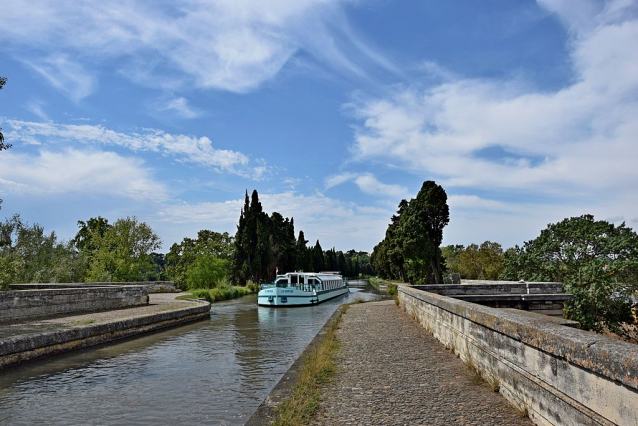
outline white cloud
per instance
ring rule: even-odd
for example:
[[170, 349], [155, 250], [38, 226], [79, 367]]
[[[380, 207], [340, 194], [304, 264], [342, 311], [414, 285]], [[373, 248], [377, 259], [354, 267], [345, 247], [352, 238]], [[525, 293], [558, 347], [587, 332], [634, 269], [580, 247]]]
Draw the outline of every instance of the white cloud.
[[39, 59], [22, 60], [22, 61], [38, 72], [53, 86], [74, 101], [77, 102], [93, 93], [97, 84], [95, 78], [86, 71], [82, 65], [69, 59], [67, 55], [59, 54], [55, 54]]
[[155, 103], [155, 108], [159, 111], [163, 112], [167, 112], [175, 115], [180, 118], [189, 119], [197, 118], [202, 116], [203, 112], [196, 109], [189, 105], [188, 100], [182, 97], [176, 97], [178, 98], [162, 99]]
[[[393, 94], [383, 98], [360, 100], [350, 105], [359, 122], [355, 137], [354, 156], [361, 161], [376, 161], [409, 171], [419, 176], [431, 176], [444, 186], [457, 192], [477, 189], [505, 194], [527, 194], [536, 196], [569, 199], [590, 212], [603, 204], [608, 212], [618, 209], [636, 210], [638, 171], [634, 164], [637, 157], [638, 113], [638, 59], [632, 46], [638, 45], [638, 26], [636, 2], [608, 2], [605, 8], [585, 2], [583, 11], [568, 1], [546, 0], [541, 3], [556, 13], [573, 28], [574, 34], [570, 47], [575, 76], [573, 82], [556, 91], [533, 91], [527, 82], [518, 80], [455, 79], [427, 88], [397, 86]], [[630, 216], [629, 211], [621, 210], [610, 216], [620, 215]]]
[[[6, 120], [8, 135], [14, 141], [28, 141], [32, 143], [44, 140], [49, 144], [60, 141], [123, 147], [135, 151], [146, 151], [155, 152], [175, 157], [182, 161], [194, 163], [220, 170], [246, 175], [251, 174], [246, 169], [250, 160], [242, 153], [236, 151], [213, 148], [211, 140], [206, 137], [197, 137], [179, 134], [172, 134], [156, 129], [144, 129], [138, 132], [126, 133], [117, 132], [100, 125], [81, 124], [77, 125]], [[259, 170], [260, 176], [265, 171]]]
[[[34, 0], [28, 3], [12, 0], [3, 4], [2, 21], [11, 25], [4, 25], [0, 38], [8, 47], [27, 46], [34, 55], [39, 51], [58, 52], [56, 58], [68, 61], [67, 54], [88, 63], [106, 63], [118, 58], [117, 68], [136, 81], [173, 88], [183, 85], [222, 89], [237, 92], [246, 92], [275, 76], [288, 60], [300, 49], [310, 52], [313, 56], [337, 69], [362, 74], [361, 69], [350, 60], [355, 52], [359, 60], [370, 62], [385, 68], [392, 68], [391, 64], [378, 53], [360, 41], [348, 26], [340, 7], [346, 0], [273, 0], [256, 2], [251, 0], [221, 0], [213, 1], [194, 0], [177, 4], [168, 0], [152, 2], [119, 0], [109, 2], [91, 1], [78, 2], [74, 1]], [[88, 86], [73, 87], [55, 60], [46, 67], [42, 65], [43, 60], [29, 60], [52, 83], [77, 100], [91, 93]], [[60, 83], [59, 76], [67, 83]]]
[[357, 173], [346, 172], [339, 174], [330, 176], [325, 179], [325, 188], [326, 190], [331, 188], [342, 184], [346, 182], [354, 180], [358, 175]]
[[38, 117], [44, 121], [49, 121], [48, 116], [43, 109], [43, 102], [39, 100], [33, 99], [25, 103], [25, 108], [30, 112]]
[[406, 187], [394, 184], [387, 184], [380, 182], [372, 173], [355, 173], [347, 172], [340, 174], [330, 176], [325, 179], [325, 188], [329, 189], [333, 187], [344, 183], [350, 181], [354, 182], [362, 192], [369, 195], [382, 196], [398, 199], [409, 198], [409, 192]]
[[167, 197], [167, 192], [163, 185], [154, 181], [151, 171], [143, 167], [143, 162], [138, 159], [124, 157], [112, 152], [88, 152], [69, 149], [60, 152], [42, 150], [35, 156], [18, 153], [14, 150], [6, 151], [0, 158], [0, 182], [8, 194], [26, 195], [36, 198], [43, 195], [77, 194], [90, 196], [97, 195], [106, 195], [142, 200], [164, 201]]

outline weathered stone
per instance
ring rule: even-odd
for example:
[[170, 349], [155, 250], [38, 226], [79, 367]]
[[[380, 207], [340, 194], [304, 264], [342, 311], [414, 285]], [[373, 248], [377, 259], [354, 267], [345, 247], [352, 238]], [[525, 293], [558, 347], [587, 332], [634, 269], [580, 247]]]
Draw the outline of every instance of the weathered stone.
[[527, 410], [533, 421], [539, 424], [577, 425], [596, 424], [637, 424], [638, 414], [638, 346], [563, 325], [550, 317], [512, 309], [495, 309], [401, 285], [398, 290], [401, 306], [427, 330], [445, 345], [453, 349], [464, 361], [476, 366], [482, 374], [499, 382], [501, 393], [522, 410]]

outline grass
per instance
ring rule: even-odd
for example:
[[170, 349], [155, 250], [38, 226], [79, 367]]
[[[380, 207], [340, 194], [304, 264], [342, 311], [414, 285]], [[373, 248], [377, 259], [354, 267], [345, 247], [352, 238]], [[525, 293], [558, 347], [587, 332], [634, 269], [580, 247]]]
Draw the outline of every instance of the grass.
[[[339, 350], [339, 343], [334, 333], [339, 327], [341, 319], [338, 319], [328, 332], [327, 335], [314, 351], [305, 359], [301, 368], [297, 382], [292, 391], [291, 395], [281, 404], [276, 409], [274, 419], [272, 424], [276, 426], [295, 425], [302, 425], [309, 424], [319, 405], [320, 391], [321, 386], [329, 382], [337, 369], [336, 356]], [[347, 310], [349, 305], [344, 305], [341, 309], [343, 315]]]
[[258, 287], [228, 286], [220, 286], [210, 289], [197, 289], [189, 290], [190, 294], [184, 295], [177, 297], [178, 300], [201, 298], [213, 303], [219, 301], [234, 299], [258, 292]]
[[77, 322], [72, 325], [74, 325], [78, 326], [85, 325], [89, 325], [94, 323], [97, 321], [94, 319], [87, 319], [89, 320], [81, 321]]
[[369, 280], [370, 284], [376, 289], [379, 290], [379, 287], [383, 280], [377, 277], [370, 277]]

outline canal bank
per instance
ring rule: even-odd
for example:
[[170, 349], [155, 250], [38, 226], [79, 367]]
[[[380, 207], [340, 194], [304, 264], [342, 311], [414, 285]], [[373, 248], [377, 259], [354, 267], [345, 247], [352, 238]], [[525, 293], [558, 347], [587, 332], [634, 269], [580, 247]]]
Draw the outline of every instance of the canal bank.
[[150, 294], [149, 304], [122, 309], [71, 315], [59, 315], [52, 318], [4, 322], [0, 328], [0, 369], [22, 362], [59, 354], [70, 351], [89, 347], [139, 335], [144, 333], [208, 318], [210, 310], [210, 303], [200, 300], [175, 300], [176, 294]]
[[374, 300], [380, 297], [372, 288], [363, 289], [353, 288], [349, 295], [311, 307], [280, 309], [257, 306], [255, 295], [213, 304], [209, 319], [85, 349], [13, 366], [0, 372], [0, 425], [21, 426], [44, 424], [55, 426], [73, 424], [112, 425], [131, 424], [140, 425], [204, 424], [227, 425], [243, 425], [341, 304], [362, 300]]

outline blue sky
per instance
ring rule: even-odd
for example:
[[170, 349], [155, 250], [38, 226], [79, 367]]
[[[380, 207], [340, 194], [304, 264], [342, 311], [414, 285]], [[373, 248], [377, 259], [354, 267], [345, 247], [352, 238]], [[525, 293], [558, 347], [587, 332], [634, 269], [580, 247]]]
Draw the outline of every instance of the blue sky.
[[0, 74], [9, 78], [0, 95], [0, 125], [13, 148], [0, 154], [1, 217], [17, 213], [66, 239], [75, 235], [77, 221], [100, 215], [112, 220], [133, 215], [149, 223], [165, 242], [162, 250], [203, 228], [234, 233], [245, 190], [258, 189], [265, 209], [294, 217], [296, 228], [326, 248], [369, 250], [383, 238], [388, 221], [401, 199], [415, 196], [424, 180], [433, 179], [447, 190], [452, 218], [444, 233], [444, 244], [466, 244], [491, 240], [508, 247], [535, 237], [547, 224], [584, 213], [638, 227], [638, 54], [638, 2], [633, 0], [441, 1], [356, 0], [204, 1], [115, 1], [3, 0], [0, 21]]

